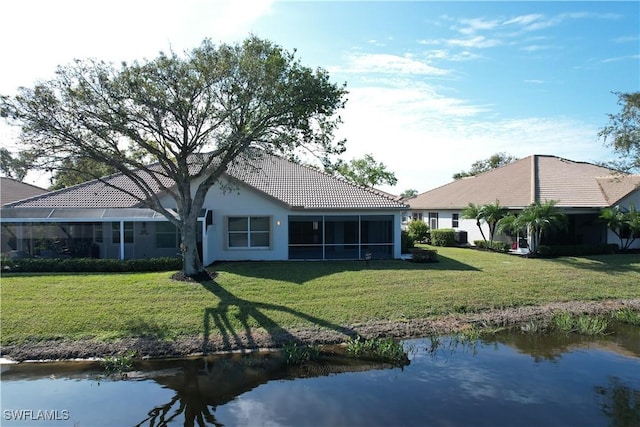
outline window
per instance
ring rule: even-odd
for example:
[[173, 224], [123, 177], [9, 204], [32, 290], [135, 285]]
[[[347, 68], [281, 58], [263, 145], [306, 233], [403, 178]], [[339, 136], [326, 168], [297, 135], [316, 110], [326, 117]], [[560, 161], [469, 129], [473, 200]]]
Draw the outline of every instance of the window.
[[227, 244], [228, 248], [268, 248], [270, 245], [270, 217], [227, 217]]
[[155, 225], [156, 248], [178, 248], [180, 240], [180, 234], [177, 228], [172, 223], [168, 222], [157, 222]]
[[[134, 231], [133, 222], [124, 222], [124, 242], [125, 244], [134, 242]], [[120, 222], [112, 222], [112, 243], [116, 244], [120, 243]]]
[[452, 228], [458, 228], [459, 226], [459, 214], [457, 213], [453, 213], [452, 216]]
[[423, 219], [423, 215], [420, 211], [420, 213], [413, 213], [413, 220], [421, 220]]
[[432, 229], [438, 229], [438, 213], [436, 212], [430, 212], [428, 213], [429, 227]]

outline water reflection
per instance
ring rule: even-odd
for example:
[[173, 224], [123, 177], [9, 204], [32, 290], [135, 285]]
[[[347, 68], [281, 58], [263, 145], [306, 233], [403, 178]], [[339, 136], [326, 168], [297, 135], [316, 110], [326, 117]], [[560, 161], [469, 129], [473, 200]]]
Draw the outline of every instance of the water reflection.
[[623, 383], [621, 379], [616, 377], [611, 377], [608, 382], [607, 386], [600, 386], [596, 387], [596, 394], [600, 397], [602, 410], [610, 419], [609, 425], [613, 427], [625, 427], [640, 426], [640, 390], [635, 389]]
[[[404, 343], [412, 363], [401, 368], [335, 357], [293, 368], [285, 367], [276, 353], [215, 356], [174, 360], [139, 361], [127, 381], [98, 379], [97, 363], [21, 364], [2, 368], [2, 409], [34, 408], [69, 409], [72, 425], [198, 426], [249, 425], [373, 426], [377, 425], [490, 426], [513, 425], [525, 426], [607, 425], [619, 427], [640, 425], [640, 335], [637, 327], [624, 327], [613, 334], [594, 339], [571, 335], [542, 335], [517, 332], [502, 333], [476, 340], [466, 340], [455, 337], [441, 337], [434, 351], [434, 339], [413, 340]], [[2, 419], [2, 426], [44, 425], [40, 423], [10, 420]]]

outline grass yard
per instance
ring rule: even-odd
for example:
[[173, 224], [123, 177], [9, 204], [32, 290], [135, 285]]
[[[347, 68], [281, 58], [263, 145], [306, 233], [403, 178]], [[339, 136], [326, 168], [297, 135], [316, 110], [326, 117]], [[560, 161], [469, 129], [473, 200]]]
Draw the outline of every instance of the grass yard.
[[551, 259], [527, 259], [501, 254], [453, 248], [437, 248], [440, 262], [433, 264], [415, 264], [400, 260], [372, 261], [368, 267], [363, 261], [309, 262], [262, 262], [218, 263], [212, 268], [219, 274], [214, 282], [199, 284], [170, 281], [171, 273], [79, 274], [3, 274], [1, 281], [1, 344], [64, 338], [70, 339], [91, 338], [108, 341], [126, 337], [151, 336], [170, 340], [185, 335], [234, 334], [253, 328], [270, 331], [319, 326], [333, 329], [370, 320], [397, 320], [431, 317], [449, 313], [474, 311], [491, 308], [541, 304], [560, 301], [640, 298], [640, 258], [637, 254]]

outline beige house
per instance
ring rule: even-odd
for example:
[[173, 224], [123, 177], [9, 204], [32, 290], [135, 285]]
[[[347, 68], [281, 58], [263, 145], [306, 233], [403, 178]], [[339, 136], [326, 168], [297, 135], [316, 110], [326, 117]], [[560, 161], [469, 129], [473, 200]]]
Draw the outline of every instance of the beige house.
[[[432, 229], [449, 228], [466, 232], [468, 243], [483, 239], [474, 220], [462, 219], [462, 210], [471, 203], [478, 205], [494, 203], [498, 200], [501, 205], [516, 213], [534, 202], [557, 201], [557, 206], [568, 216], [568, 228], [566, 232], [546, 236], [544, 244], [585, 244], [618, 243], [618, 239], [598, 218], [601, 208], [617, 206], [628, 208], [632, 203], [640, 209], [640, 175], [624, 175], [607, 168], [588, 163], [574, 161], [550, 155], [533, 155], [473, 177], [464, 178], [426, 192], [406, 201], [410, 207], [408, 219], [426, 221]], [[519, 239], [507, 236], [498, 236], [502, 240], [517, 244]], [[639, 238], [632, 247], [640, 248]], [[488, 226], [483, 224], [485, 235], [488, 235]]]

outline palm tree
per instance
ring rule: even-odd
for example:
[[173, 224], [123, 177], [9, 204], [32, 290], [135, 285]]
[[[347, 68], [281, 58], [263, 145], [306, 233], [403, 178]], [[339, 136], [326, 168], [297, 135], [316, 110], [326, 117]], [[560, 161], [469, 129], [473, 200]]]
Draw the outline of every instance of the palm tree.
[[481, 212], [481, 208], [473, 203], [469, 203], [469, 205], [461, 212], [462, 218], [469, 219], [476, 219], [476, 224], [479, 229], [483, 239], [486, 243], [486, 238], [482, 229], [481, 224], [482, 217]]
[[634, 204], [632, 202], [629, 209], [624, 211], [618, 206], [601, 209], [600, 218], [605, 222], [607, 227], [620, 239], [620, 249], [627, 250], [640, 234], [640, 211], [637, 211]]
[[489, 240], [493, 242], [496, 229], [498, 223], [507, 215], [508, 211], [507, 209], [499, 205], [499, 200], [496, 200], [496, 202], [492, 204], [486, 204], [481, 207], [480, 208], [479, 212], [481, 220], [484, 220], [487, 224], [489, 228]]
[[543, 202], [534, 202], [526, 208], [518, 215], [509, 214], [500, 221], [499, 230], [509, 230], [516, 232], [523, 230], [527, 230], [530, 236], [530, 252], [535, 254], [542, 240], [544, 231], [553, 228], [562, 228], [566, 226], [566, 216], [555, 206], [557, 202], [552, 200]]

